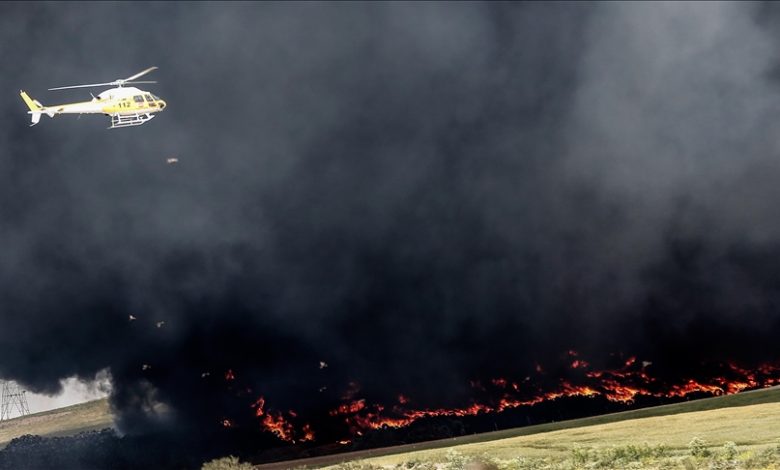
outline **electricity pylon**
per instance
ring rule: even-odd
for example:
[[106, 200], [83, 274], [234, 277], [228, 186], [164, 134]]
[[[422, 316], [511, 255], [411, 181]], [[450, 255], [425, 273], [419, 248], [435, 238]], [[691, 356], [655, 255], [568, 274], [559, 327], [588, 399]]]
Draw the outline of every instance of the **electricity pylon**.
[[16, 382], [5, 380], [0, 380], [1, 387], [0, 394], [0, 421], [7, 420], [17, 416], [22, 416], [30, 414], [28, 403], [26, 397], [26, 391], [21, 388]]

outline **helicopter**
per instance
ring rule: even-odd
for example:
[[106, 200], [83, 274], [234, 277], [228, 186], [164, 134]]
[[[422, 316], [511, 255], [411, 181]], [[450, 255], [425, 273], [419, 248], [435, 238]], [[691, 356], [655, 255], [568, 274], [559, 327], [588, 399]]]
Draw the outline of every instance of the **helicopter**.
[[155, 113], [163, 111], [166, 106], [166, 102], [153, 94], [135, 87], [125, 87], [131, 84], [151, 84], [157, 81], [133, 81], [159, 67], [153, 66], [129, 77], [105, 83], [78, 85], [50, 88], [49, 91], [69, 89], [108, 86], [116, 86], [93, 96], [91, 101], [80, 102], [49, 106], [45, 106], [37, 100], [31, 98], [24, 90], [20, 90], [20, 95], [29, 108], [28, 114], [32, 114], [30, 127], [35, 125], [40, 121], [41, 115], [45, 114], [52, 118], [58, 114], [104, 114], [112, 117], [110, 129], [142, 125], [155, 117]]

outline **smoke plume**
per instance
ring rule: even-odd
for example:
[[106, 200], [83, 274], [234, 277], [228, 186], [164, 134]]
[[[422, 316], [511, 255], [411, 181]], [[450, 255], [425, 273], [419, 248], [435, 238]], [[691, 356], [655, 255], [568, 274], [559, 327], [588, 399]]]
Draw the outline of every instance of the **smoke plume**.
[[[750, 366], [778, 359], [775, 339], [780, 331], [780, 222], [774, 208], [779, 197], [777, 36], [771, 32], [777, 14], [764, 5], [739, 3], [561, 4], [532, 3], [220, 4], [9, 3], [0, 5], [0, 50], [5, 63], [0, 104], [0, 220], [0, 374], [37, 392], [56, 393], [63, 377], [91, 378], [108, 369], [118, 428], [128, 436], [162, 435], [229, 448], [240, 440], [230, 429], [253, 429], [243, 446], [273, 447], [278, 435], [262, 433], [262, 419], [292, 410], [321, 442], [344, 437], [330, 413], [352, 396], [374, 403], [397, 403], [400, 395], [417, 409], [455, 407], [470, 403], [476, 381], [500, 377], [522, 380], [541, 366], [556, 372], [574, 349], [602, 368], [618, 355], [651, 362], [655, 374], [671, 381], [701, 375], [703, 364], [734, 360]], [[144, 86], [168, 102], [167, 109], [143, 127], [107, 131], [107, 116], [54, 117], [30, 129], [18, 88], [46, 104], [89, 99], [85, 89], [46, 93], [49, 87], [114, 80], [154, 64], [157, 84]]]

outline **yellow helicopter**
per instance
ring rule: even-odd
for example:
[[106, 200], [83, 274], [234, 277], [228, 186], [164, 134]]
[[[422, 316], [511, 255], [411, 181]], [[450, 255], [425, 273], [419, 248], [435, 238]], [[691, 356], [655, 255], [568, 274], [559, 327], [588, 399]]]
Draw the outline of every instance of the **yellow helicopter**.
[[50, 88], [49, 91], [67, 89], [106, 86], [116, 86], [93, 96], [91, 101], [73, 103], [49, 106], [45, 106], [38, 101], [33, 99], [24, 91], [20, 91], [20, 95], [29, 108], [32, 126], [38, 123], [43, 113], [53, 118], [56, 114], [104, 114], [112, 117], [110, 129], [141, 125], [153, 118], [155, 114], [166, 108], [166, 102], [153, 94], [134, 87], [124, 87], [129, 84], [143, 84], [156, 83], [156, 81], [133, 81], [159, 67], [150, 67], [127, 78], [105, 83], [79, 85]]

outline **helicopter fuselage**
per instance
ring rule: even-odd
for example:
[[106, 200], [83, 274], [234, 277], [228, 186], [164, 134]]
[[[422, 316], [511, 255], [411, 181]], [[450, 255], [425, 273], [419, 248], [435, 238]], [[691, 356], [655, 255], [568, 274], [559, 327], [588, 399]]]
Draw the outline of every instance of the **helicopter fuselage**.
[[108, 115], [121, 114], [132, 115], [142, 113], [156, 113], [162, 111], [166, 106], [165, 101], [148, 92], [132, 87], [117, 87], [102, 92], [90, 101], [46, 106], [43, 112], [51, 111], [55, 114], [104, 114]]
[[124, 127], [142, 124], [153, 118], [155, 113], [165, 110], [166, 102], [149, 92], [133, 87], [124, 87], [120, 86], [103, 91], [92, 99], [88, 101], [46, 106], [31, 98], [22, 90], [21, 95], [30, 109], [28, 113], [32, 115], [33, 124], [37, 123], [43, 113], [51, 117], [60, 114], [104, 114], [112, 117], [112, 124], [111, 128]]

